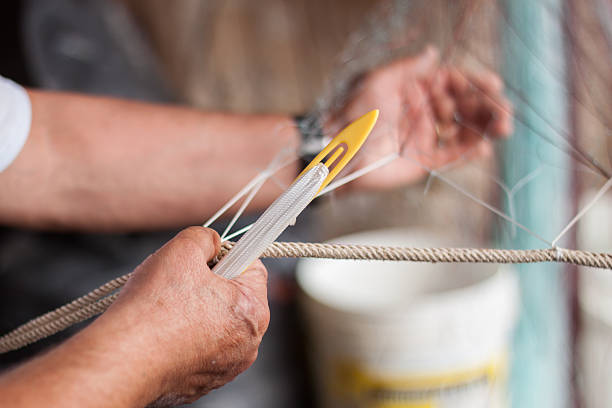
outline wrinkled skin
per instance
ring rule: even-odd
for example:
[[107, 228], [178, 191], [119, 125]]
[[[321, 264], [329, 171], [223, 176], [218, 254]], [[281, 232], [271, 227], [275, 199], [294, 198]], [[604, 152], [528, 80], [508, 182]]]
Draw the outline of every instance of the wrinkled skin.
[[227, 280], [212, 273], [207, 264], [219, 250], [220, 240], [218, 234], [211, 229], [192, 227], [179, 233], [176, 237], [147, 259], [137, 268], [116, 302], [105, 314], [104, 318], [134, 322], [130, 327], [134, 334], [136, 348], [147, 347], [149, 354], [159, 357], [157, 362], [163, 385], [153, 406], [167, 406], [193, 401], [212, 390], [223, 385], [248, 368], [256, 359], [258, 347], [267, 328], [269, 320], [266, 283], [267, 271], [261, 262], [257, 261], [238, 278]]

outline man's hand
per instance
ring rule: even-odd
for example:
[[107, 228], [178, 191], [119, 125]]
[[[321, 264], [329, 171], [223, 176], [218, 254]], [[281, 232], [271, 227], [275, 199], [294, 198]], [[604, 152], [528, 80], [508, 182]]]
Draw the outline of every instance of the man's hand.
[[158, 405], [163, 405], [190, 402], [228, 382], [251, 365], [255, 360], [260, 342], [269, 322], [269, 312], [267, 300], [267, 271], [259, 260], [235, 280], [227, 280], [212, 273], [207, 264], [220, 250], [220, 238], [214, 230], [198, 227], [192, 227], [183, 231], [139, 266], [116, 302], [108, 312], [106, 318], [127, 322], [134, 337], [140, 337], [136, 344], [140, 347], [146, 342], [149, 354], [157, 356], [164, 387], [159, 390]]
[[112, 407], [167, 406], [191, 401], [228, 382], [251, 365], [257, 356], [257, 350], [269, 321], [266, 284], [268, 272], [258, 260], [237, 279], [227, 280], [212, 273], [207, 264], [219, 250], [220, 238], [213, 230], [193, 226], [183, 231], [139, 266], [112, 307], [88, 327], [52, 351], [21, 366], [0, 378], [0, 401], [4, 398], [15, 407], [56, 406]]
[[350, 183], [348, 188], [375, 189], [394, 187], [415, 182], [426, 174], [428, 169], [436, 169], [465, 155], [472, 158], [490, 154], [491, 150], [490, 138], [504, 137], [512, 133], [512, 105], [503, 95], [503, 84], [499, 77], [491, 72], [469, 73], [453, 68], [440, 66], [437, 49], [429, 47], [417, 57], [403, 59], [373, 71], [357, 83], [346, 106], [332, 118], [325, 127], [332, 133], [371, 109], [380, 108], [380, 117], [362, 152], [358, 157], [360, 167], [393, 152], [399, 152], [403, 158]]

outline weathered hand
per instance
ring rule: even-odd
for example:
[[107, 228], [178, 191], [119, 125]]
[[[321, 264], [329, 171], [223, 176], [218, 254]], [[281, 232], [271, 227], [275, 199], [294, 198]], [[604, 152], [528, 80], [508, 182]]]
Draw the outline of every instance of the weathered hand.
[[269, 322], [269, 313], [266, 288], [267, 271], [259, 260], [235, 280], [227, 280], [212, 273], [206, 264], [219, 251], [220, 239], [216, 232], [207, 228], [191, 227], [179, 233], [176, 237], [147, 259], [137, 268], [116, 302], [99, 320], [105, 319], [123, 332], [124, 348], [133, 348], [133, 353], [147, 353], [150, 370], [145, 370], [147, 374], [156, 376], [154, 383], [160, 387], [155, 396], [153, 406], [164, 406], [192, 401], [231, 380], [254, 362], [260, 342]]
[[380, 108], [380, 116], [377, 124], [357, 159], [359, 167], [394, 152], [399, 152], [403, 158], [356, 180], [350, 184], [351, 188], [370, 189], [390, 188], [414, 182], [424, 176], [428, 169], [436, 169], [463, 156], [476, 157], [490, 154], [492, 147], [488, 139], [506, 136], [512, 132], [512, 105], [503, 95], [503, 84], [499, 77], [491, 72], [468, 73], [459, 69], [441, 66], [437, 50], [429, 46], [425, 51], [416, 57], [403, 59], [370, 72], [356, 85], [348, 102], [326, 125], [332, 133], [371, 109]]

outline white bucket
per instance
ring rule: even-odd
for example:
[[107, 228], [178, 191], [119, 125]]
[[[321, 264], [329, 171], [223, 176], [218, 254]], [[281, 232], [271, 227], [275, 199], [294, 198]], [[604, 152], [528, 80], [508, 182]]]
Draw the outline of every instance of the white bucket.
[[[430, 264], [401, 262], [325, 260], [305, 259], [298, 264], [297, 279], [304, 293], [303, 300], [313, 353], [312, 360], [321, 404], [326, 407], [505, 407], [508, 346], [516, 316], [517, 286], [514, 274], [495, 265], [471, 264]], [[332, 242], [426, 247], [450, 245], [437, 237], [421, 231], [395, 229], [369, 232], [343, 237]]]
[[[612, 271], [600, 269], [580, 267], [578, 296], [581, 313], [581, 330], [579, 338], [579, 382], [583, 405], [590, 408], [612, 407], [612, 348]], [[578, 232], [578, 247], [582, 249], [600, 252], [612, 252], [612, 197], [608, 195], [602, 197], [585, 215], [580, 222]], [[595, 192], [585, 195], [581, 208], [595, 196]]]

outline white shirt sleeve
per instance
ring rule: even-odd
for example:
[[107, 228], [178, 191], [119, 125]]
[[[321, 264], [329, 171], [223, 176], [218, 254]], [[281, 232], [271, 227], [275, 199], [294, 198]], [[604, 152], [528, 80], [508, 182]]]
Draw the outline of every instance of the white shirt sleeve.
[[6, 169], [15, 159], [19, 154], [23, 147], [29, 134], [32, 114], [30, 100], [28, 95], [24, 88], [10, 80], [0, 76], [0, 172]]

